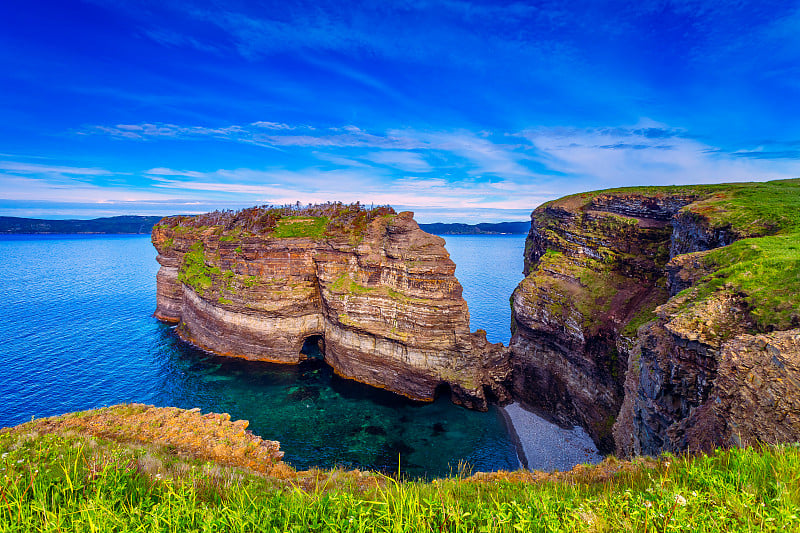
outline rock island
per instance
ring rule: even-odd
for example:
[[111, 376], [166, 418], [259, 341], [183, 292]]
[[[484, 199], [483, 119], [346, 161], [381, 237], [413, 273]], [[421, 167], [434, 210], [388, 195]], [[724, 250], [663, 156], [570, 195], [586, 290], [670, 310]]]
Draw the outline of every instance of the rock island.
[[317, 349], [337, 374], [416, 399], [431, 400], [439, 393], [449, 394], [454, 402], [473, 408], [486, 409], [488, 399], [505, 399], [505, 388], [500, 385], [507, 377], [506, 351], [502, 345], [487, 343], [484, 331], [470, 332], [468, 308], [442, 238], [421, 231], [410, 212], [397, 213], [390, 207], [371, 208], [334, 203], [307, 207], [253, 208], [235, 212], [217, 212], [191, 217], [180, 216], [163, 218], [153, 229], [152, 240], [159, 253], [156, 318], [177, 324], [180, 337], [196, 346], [226, 356], [282, 363], [298, 363]]

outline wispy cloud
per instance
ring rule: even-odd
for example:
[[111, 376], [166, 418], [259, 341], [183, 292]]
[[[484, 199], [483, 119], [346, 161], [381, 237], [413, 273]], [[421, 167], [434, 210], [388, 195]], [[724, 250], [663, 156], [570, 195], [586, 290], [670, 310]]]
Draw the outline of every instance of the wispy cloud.
[[791, 178], [800, 176], [800, 161], [793, 160], [783, 153], [769, 154], [761, 151], [762, 157], [755, 157], [752, 152], [724, 151], [662, 125], [653, 125], [652, 121], [643, 120], [647, 127], [636, 126], [619, 128], [593, 128], [581, 129], [543, 128], [525, 131], [521, 135], [531, 142], [548, 168], [587, 188], [597, 188], [648, 183], [661, 185]]
[[180, 190], [190, 192], [210, 192], [224, 194], [241, 200], [246, 196], [253, 204], [262, 203], [280, 204], [298, 201], [303, 203], [336, 200], [402, 206], [406, 208], [433, 208], [469, 210], [474, 208], [492, 209], [498, 212], [512, 211], [517, 218], [532, 205], [540, 203], [549, 194], [534, 184], [519, 184], [510, 196], [507, 191], [496, 188], [494, 183], [469, 180], [458, 182], [436, 177], [396, 177], [387, 172], [381, 173], [371, 169], [349, 168], [330, 170], [311, 167], [294, 171], [284, 169], [264, 170], [242, 168], [238, 169], [221, 169], [205, 173], [168, 169], [154, 169], [149, 172], [156, 188]]
[[[706, 144], [684, 130], [648, 119], [641, 119], [638, 123], [628, 126], [531, 128], [520, 132], [424, 131], [405, 129], [370, 131], [357, 126], [317, 127], [262, 121], [244, 125], [230, 125], [219, 128], [165, 124], [120, 125], [109, 127], [98, 126], [91, 128], [94, 132], [135, 140], [166, 138], [187, 139], [213, 138], [290, 150], [289, 158], [297, 162], [294, 169], [283, 169], [294, 173], [298, 164], [316, 170], [313, 163], [322, 161], [335, 166], [320, 169], [331, 173], [338, 167], [367, 174], [374, 179], [406, 178], [410, 175], [437, 173], [444, 176], [451, 188], [482, 183], [482, 193], [491, 195], [506, 194], [531, 186], [550, 187], [555, 184], [572, 192], [583, 189], [643, 183], [665, 184], [788, 178], [800, 174], [797, 147], [790, 145], [727, 150]], [[251, 181], [275, 178], [277, 170], [267, 172], [239, 169], [238, 178], [249, 175]], [[186, 170], [183, 177], [201, 178], [197, 171]], [[171, 169], [151, 169], [150, 175], [162, 175]], [[307, 181], [301, 174], [291, 178]]]
[[203, 41], [190, 35], [162, 27], [154, 27], [143, 30], [143, 34], [154, 41], [166, 46], [177, 47], [191, 47], [201, 51], [220, 55], [224, 52], [217, 46]]
[[145, 202], [159, 200], [173, 200], [176, 196], [165, 195], [157, 191], [132, 189], [128, 187], [112, 187], [89, 184], [76, 180], [56, 180], [41, 178], [23, 177], [0, 172], [0, 179], [2, 183], [0, 190], [0, 198], [7, 201], [26, 201], [73, 202], [103, 204], [111, 202], [123, 202], [128, 203]]
[[283, 123], [266, 121], [258, 121], [253, 123], [250, 125], [255, 127], [270, 130], [290, 130], [305, 129], [312, 130], [316, 128], [310, 126], [304, 125], [296, 126], [298, 125], [291, 125]]
[[402, 171], [414, 173], [417, 172], [429, 172], [433, 169], [420, 153], [405, 151], [383, 151], [364, 154], [362, 158], [378, 164], [393, 167]]
[[0, 170], [6, 171], [7, 173], [32, 175], [57, 175], [64, 174], [69, 175], [98, 176], [109, 175], [113, 173], [105, 169], [95, 168], [64, 166], [36, 164], [23, 162], [7, 161], [0, 161]]
[[737, 149], [714, 147], [682, 130], [644, 118], [631, 126], [533, 128], [515, 132], [455, 130], [449, 131], [422, 131], [411, 129], [368, 130], [352, 124], [341, 126], [299, 125], [270, 121], [220, 127], [144, 123], [90, 128], [91, 133], [113, 136], [130, 142], [205, 139], [266, 145], [283, 150], [280, 156], [265, 158], [264, 166], [222, 166], [210, 169], [192, 165], [173, 166], [163, 165], [138, 171], [138, 185], [126, 189], [118, 183], [86, 185], [86, 176], [116, 176], [112, 170], [0, 160], [0, 170], [15, 179], [3, 182], [0, 198], [32, 199], [70, 199], [83, 202], [189, 200], [220, 207], [337, 200], [392, 205], [413, 210], [421, 209], [435, 221], [435, 214], [482, 212], [496, 214], [495, 219], [518, 219], [544, 201], [579, 191], [643, 183], [657, 185], [789, 178], [800, 175], [800, 161], [796, 144], [773, 142]]
[[[419, 131], [411, 129], [391, 129], [387, 131], [369, 131], [353, 125], [319, 128], [262, 121], [244, 125], [230, 125], [223, 127], [185, 126], [170, 124], [121, 124], [114, 126], [92, 126], [79, 132], [85, 134], [100, 134], [122, 139], [149, 140], [164, 138], [189, 140], [211, 138], [275, 148], [341, 149], [345, 148], [381, 150], [358, 154], [359, 166], [367, 162], [393, 167], [406, 172], [428, 172], [434, 167], [420, 152], [439, 154], [441, 165], [458, 158], [455, 167], [467, 168], [470, 175], [533, 176], [533, 172], [522, 163], [531, 157], [520, 149], [519, 144], [510, 145], [491, 139], [492, 133], [477, 133], [464, 130], [444, 132]], [[330, 161], [333, 155], [315, 152], [318, 157]], [[509, 137], [498, 136], [502, 141]]]

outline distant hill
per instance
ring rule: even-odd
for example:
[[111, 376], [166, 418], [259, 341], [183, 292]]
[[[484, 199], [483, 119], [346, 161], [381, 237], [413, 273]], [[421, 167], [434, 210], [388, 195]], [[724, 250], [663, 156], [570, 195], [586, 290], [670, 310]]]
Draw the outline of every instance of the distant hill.
[[113, 234], [149, 234], [154, 224], [163, 217], [157, 216], [116, 216], [86, 220], [53, 220], [11, 217], [0, 217], [0, 234]]
[[527, 234], [530, 229], [530, 222], [502, 222], [498, 223], [483, 223], [475, 224], [453, 223], [441, 223], [419, 224], [420, 228], [429, 233], [440, 235], [477, 235], [481, 234], [486, 235], [509, 234]]
[[[157, 216], [120, 216], [83, 220], [56, 220], [10, 217], [0, 217], [0, 234], [149, 234], [154, 224], [163, 217]], [[530, 228], [530, 222], [501, 222], [497, 223], [466, 224], [462, 223], [441, 223], [419, 224], [420, 228], [429, 233], [441, 235], [487, 235], [510, 234], [527, 234]]]

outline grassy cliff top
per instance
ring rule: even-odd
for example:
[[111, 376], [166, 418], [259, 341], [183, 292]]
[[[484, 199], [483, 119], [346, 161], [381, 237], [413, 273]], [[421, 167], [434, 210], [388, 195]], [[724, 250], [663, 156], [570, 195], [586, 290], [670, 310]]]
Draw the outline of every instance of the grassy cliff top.
[[559, 207], [576, 212], [589, 210], [600, 201], [609, 198], [633, 198], [676, 199], [684, 205], [680, 209], [681, 215], [690, 216], [709, 229], [727, 231], [737, 239], [733, 244], [701, 253], [706, 275], [682, 294], [683, 303], [679, 311], [685, 313], [716, 296], [732, 295], [742, 302], [752, 324], [752, 333], [800, 327], [800, 179], [778, 181], [657, 187], [627, 187], [582, 193], [565, 197], [543, 205], [537, 211], [541, 217], [545, 207]]
[[289, 238], [293, 237], [319, 239], [344, 235], [359, 236], [363, 234], [369, 223], [379, 217], [396, 215], [395, 210], [389, 206], [367, 207], [357, 202], [353, 204], [344, 204], [340, 202], [329, 202], [324, 204], [292, 205], [278, 207], [272, 206], [264, 206], [248, 208], [236, 211], [231, 210], [217, 211], [194, 216], [171, 216], [160, 220], [156, 227], [169, 228], [179, 232], [205, 231], [211, 229], [220, 234], [222, 240], [233, 240], [242, 236], [257, 235], [279, 238]]
[[787, 180], [701, 185], [624, 187], [574, 194], [544, 204], [539, 208], [552, 207], [561, 207], [571, 210], [586, 209], [591, 207], [595, 199], [602, 196], [626, 197], [631, 196], [658, 198], [683, 198], [687, 204], [682, 210], [699, 215], [707, 219], [711, 228], [729, 228], [742, 238], [800, 231], [800, 178]]
[[[272, 469], [262, 472], [209, 460], [218, 448], [235, 445], [236, 436], [212, 436], [207, 427], [199, 435], [191, 424], [185, 426], [183, 440], [204, 445], [208, 453], [170, 444], [174, 428], [149, 423], [161, 418], [142, 417], [146, 406], [117, 406], [103, 410], [34, 421], [0, 431], [0, 531], [384, 531], [388, 532], [449, 531], [741, 531], [798, 530], [800, 522], [800, 448], [796, 444], [719, 451], [709, 456], [663, 456], [657, 459], [641, 458], [631, 462], [609, 458], [599, 465], [577, 467], [565, 473], [501, 472], [470, 475], [466, 466], [455, 477], [428, 482], [410, 481], [366, 471]], [[132, 426], [147, 428], [148, 437], [123, 434]], [[214, 422], [225, 418], [220, 415], [198, 415]]]

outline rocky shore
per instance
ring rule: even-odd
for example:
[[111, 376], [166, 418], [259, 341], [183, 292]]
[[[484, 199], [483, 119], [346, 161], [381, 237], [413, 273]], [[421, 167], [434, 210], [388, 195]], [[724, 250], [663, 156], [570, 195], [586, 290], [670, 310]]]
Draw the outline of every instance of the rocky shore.
[[800, 328], [800, 216], [800, 179], [777, 182], [618, 189], [579, 194], [544, 204], [534, 211], [525, 253], [525, 278], [512, 295], [512, 397], [553, 414], [560, 424], [583, 426], [603, 453], [656, 455], [663, 451], [703, 450], [765, 442], [800, 441]]
[[[535, 208], [525, 250], [525, 278], [511, 296], [512, 336], [509, 347], [487, 342], [483, 331], [471, 332], [467, 305], [443, 240], [421, 230], [412, 213], [337, 204], [284, 208], [266, 208], [163, 219], [153, 229], [152, 240], [159, 253], [157, 318], [177, 324], [182, 339], [221, 355], [295, 364], [307, 357], [311, 343], [339, 375], [427, 402], [444, 393], [467, 408], [485, 409], [490, 401], [502, 405], [514, 401], [547, 413], [562, 427], [582, 427], [602, 454], [635, 455], [800, 440], [800, 215], [800, 179], [758, 183], [612, 189], [569, 196]], [[583, 438], [551, 431], [542, 437], [541, 422], [513, 406], [508, 408], [525, 459], [532, 468], [548, 468], [559, 462], [540, 459], [547, 446], [582, 449]], [[586, 457], [594, 461], [595, 451], [583, 446]]]
[[551, 472], [556, 471], [567, 471], [580, 464], [597, 464], [604, 459], [587, 433], [579, 426], [563, 428], [515, 402], [502, 408], [518, 452], [521, 466], [531, 471]]

